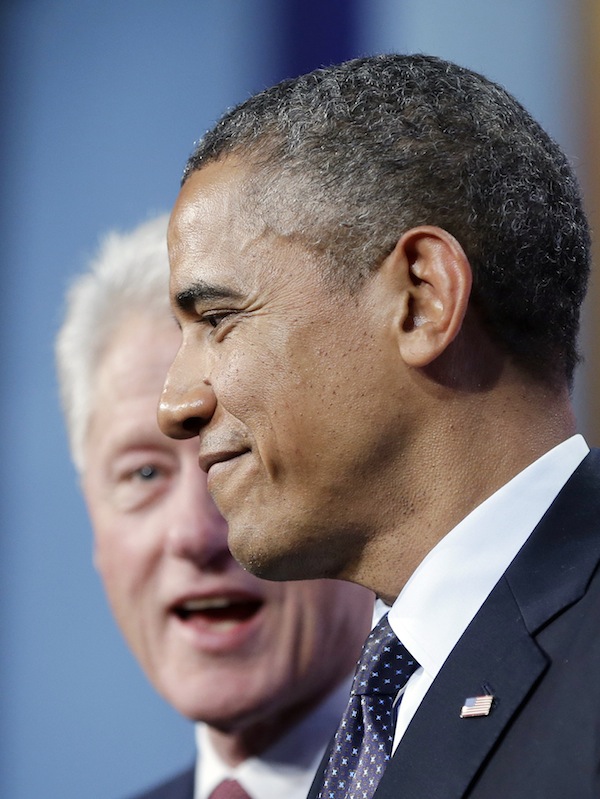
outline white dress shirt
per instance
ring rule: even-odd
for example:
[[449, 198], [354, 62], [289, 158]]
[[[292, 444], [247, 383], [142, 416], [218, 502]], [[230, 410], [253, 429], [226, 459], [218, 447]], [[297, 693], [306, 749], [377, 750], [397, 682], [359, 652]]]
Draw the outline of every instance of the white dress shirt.
[[336, 729], [347, 703], [352, 679], [351, 675], [311, 713], [259, 757], [252, 757], [235, 767], [230, 767], [220, 758], [211, 742], [206, 725], [196, 724], [196, 738], [198, 753], [196, 767], [194, 799], [207, 799], [215, 788], [223, 779], [236, 779], [253, 799], [305, 799], [325, 749]]
[[394, 603], [389, 613], [389, 621], [393, 630], [420, 665], [408, 682], [398, 709], [394, 745], [395, 749], [427, 691], [453, 648], [488, 596], [566, 482], [589, 451], [583, 437], [576, 435], [556, 447], [538, 459], [471, 512], [431, 550], [415, 571]]

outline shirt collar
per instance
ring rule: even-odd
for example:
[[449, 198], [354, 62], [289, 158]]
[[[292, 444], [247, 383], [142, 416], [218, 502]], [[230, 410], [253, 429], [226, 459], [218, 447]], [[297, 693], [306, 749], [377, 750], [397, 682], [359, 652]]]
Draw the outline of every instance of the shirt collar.
[[435, 676], [461, 636], [495, 585], [568, 479], [590, 450], [581, 435], [576, 435], [552, 449], [516, 476], [470, 513], [431, 550], [413, 574], [391, 608], [389, 619], [392, 629], [431, 678]]

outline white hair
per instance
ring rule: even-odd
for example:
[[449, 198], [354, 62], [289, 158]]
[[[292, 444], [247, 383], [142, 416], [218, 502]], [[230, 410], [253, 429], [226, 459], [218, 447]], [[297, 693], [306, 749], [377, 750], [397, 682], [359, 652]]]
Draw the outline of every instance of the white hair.
[[92, 404], [95, 375], [104, 354], [115, 332], [126, 317], [136, 311], [163, 319], [169, 314], [168, 287], [168, 260], [166, 240], [168, 214], [163, 214], [144, 223], [127, 233], [110, 232], [104, 238], [97, 254], [90, 263], [87, 271], [76, 278], [67, 294], [65, 318], [56, 338], [56, 356], [58, 379], [73, 461], [80, 472], [84, 469], [84, 447]]

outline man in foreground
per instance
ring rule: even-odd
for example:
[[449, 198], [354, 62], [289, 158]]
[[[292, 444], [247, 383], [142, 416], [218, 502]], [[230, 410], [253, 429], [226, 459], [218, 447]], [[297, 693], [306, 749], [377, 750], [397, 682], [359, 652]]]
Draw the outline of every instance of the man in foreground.
[[198, 436], [199, 460], [218, 506], [229, 523], [229, 544], [235, 556], [255, 574], [272, 579], [337, 577], [369, 587], [394, 607], [369, 641], [339, 734], [310, 795], [316, 797], [488, 797], [582, 799], [600, 794], [600, 462], [576, 432], [569, 394], [577, 358], [576, 338], [589, 269], [589, 234], [576, 181], [560, 149], [503, 88], [470, 71], [428, 56], [379, 56], [332, 67], [277, 85], [230, 111], [200, 143], [187, 165], [169, 229], [172, 305], [183, 332], [182, 343], [165, 384], [159, 415], [162, 430], [177, 439]]
[[196, 767], [145, 795], [154, 799], [205, 799], [209, 797], [304, 798], [326, 744], [335, 730], [347, 699], [349, 679], [371, 621], [373, 595], [361, 588], [334, 581], [266, 583], [242, 570], [227, 550], [227, 528], [206, 490], [206, 476], [199, 470], [195, 442], [173, 442], [158, 430], [155, 409], [168, 366], [178, 348], [180, 334], [169, 311], [167, 287], [166, 217], [160, 217], [125, 235], [111, 234], [88, 272], [74, 284], [57, 346], [60, 379], [74, 459], [79, 470], [95, 533], [95, 559], [116, 619], [127, 641], [153, 685], [180, 713], [197, 722], [198, 758]]

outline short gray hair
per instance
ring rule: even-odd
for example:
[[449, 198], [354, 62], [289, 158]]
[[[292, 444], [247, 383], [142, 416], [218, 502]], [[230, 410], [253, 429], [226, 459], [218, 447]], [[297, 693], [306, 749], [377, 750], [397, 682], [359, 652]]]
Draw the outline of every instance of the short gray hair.
[[473, 71], [428, 55], [388, 55], [358, 59], [285, 81], [262, 92], [229, 111], [201, 141], [187, 163], [183, 180], [206, 164], [231, 156], [250, 168], [244, 184], [246, 208], [278, 234], [300, 237], [336, 276], [355, 287], [380, 265], [406, 230], [424, 224], [438, 225], [453, 234], [465, 249], [473, 271], [472, 303], [489, 334], [512, 358], [536, 377], [553, 382], [571, 381], [578, 356], [576, 343], [580, 306], [585, 294], [590, 262], [589, 232], [575, 175], [558, 146], [507, 91]]
[[168, 214], [163, 214], [144, 223], [127, 233], [112, 231], [104, 237], [99, 250], [86, 271], [75, 279], [67, 294], [65, 317], [56, 339], [56, 358], [58, 379], [73, 461], [80, 472], [84, 469], [84, 444], [91, 411], [95, 377], [98, 367], [115, 331], [127, 316], [136, 310], [161, 319], [169, 316], [168, 280], [169, 276], [166, 237]]

